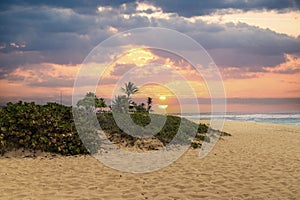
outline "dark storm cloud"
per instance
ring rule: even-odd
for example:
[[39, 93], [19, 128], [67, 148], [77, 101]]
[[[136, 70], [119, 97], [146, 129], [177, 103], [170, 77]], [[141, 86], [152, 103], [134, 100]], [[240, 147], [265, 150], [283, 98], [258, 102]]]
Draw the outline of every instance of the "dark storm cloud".
[[70, 10], [67, 11], [54, 9], [42, 8], [37, 9], [33, 8], [28, 8], [24, 9], [20, 8], [14, 8], [12, 10], [0, 13], [1, 25], [1, 33], [0, 38], [1, 42], [9, 43], [14, 41], [27, 44], [24, 50], [51, 50], [73, 48], [77, 45], [82, 46], [86, 41], [80, 37], [89, 32], [89, 28], [95, 24], [95, 19], [88, 16], [76, 14]]
[[[0, 68], [9, 68], [12, 70], [19, 65], [32, 64], [44, 62], [51, 62], [59, 64], [76, 64], [81, 63], [90, 50], [99, 43], [111, 35], [112, 34], [105, 30], [107, 25], [104, 23], [96, 23], [94, 18], [87, 15], [83, 15], [75, 13], [71, 10], [67, 10], [43, 8], [36, 9], [31, 7], [27, 8], [19, 7], [15, 7], [9, 10], [0, 13], [0, 42], [5, 48], [0, 49]], [[22, 46], [22, 48], [18, 48], [10, 46], [11, 42]]]
[[174, 12], [180, 14], [178, 15], [189, 17], [194, 16], [205, 15], [210, 14], [221, 9], [239, 9], [244, 11], [255, 10], [276, 10], [281, 11], [294, 10], [299, 9], [300, 5], [299, 0], [233, 0], [229, 1], [223, 0], [188, 0], [190, 1], [176, 0], [169, 1], [163, 0], [156, 0], [152, 1], [147, 1], [154, 4], [162, 8], [166, 12]]
[[300, 37], [295, 38], [284, 34], [277, 33], [268, 29], [263, 29], [243, 23], [234, 24], [232, 23], [228, 23], [224, 25], [218, 24], [208, 24], [200, 20], [194, 22], [190, 22], [182, 18], [172, 18], [168, 19], [158, 19], [156, 23], [161, 26], [174, 29], [184, 33], [190, 36], [198, 42], [210, 53], [212, 57], [219, 66], [237, 66], [241, 67], [256, 66], [275, 66], [285, 61], [284, 54], [300, 54]]
[[268, 29], [263, 29], [253, 26], [248, 25], [244, 23], [232, 24], [234, 23], [228, 23], [224, 25], [220, 25], [219, 31], [203, 31], [204, 28], [210, 30], [210, 24], [206, 24], [202, 22], [198, 26], [195, 24], [199, 32], [192, 31], [196, 29], [191, 27], [194, 24], [183, 26], [182, 24], [181, 29], [187, 29], [183, 31], [199, 42], [207, 49], [214, 49], [218, 48], [229, 49], [237, 49], [246, 53], [268, 55], [277, 55], [283, 52], [288, 53], [296, 53], [300, 51], [300, 38], [294, 38], [284, 34], [280, 34], [275, 32]]
[[79, 0], [64, 1], [60, 0], [46, 0], [42, 1], [38, 0], [30, 0], [32, 1], [24, 0], [11, 0], [9, 1], [1, 1], [0, 6], [1, 4], [0, 10], [3, 11], [9, 10], [13, 7], [17, 5], [17, 6], [26, 7], [41, 7], [45, 6], [46, 7], [65, 8], [69, 8], [73, 10], [78, 13], [91, 15], [96, 13], [99, 6], [107, 6], [118, 7], [119, 5], [126, 4], [132, 2], [136, 2], [132, 0], [103, 0], [99, 1], [93, 0], [89, 0], [85, 1]]
[[[141, 26], [147, 26], [149, 21], [146, 17], [133, 17], [129, 21], [120, 16], [120, 12], [125, 13], [129, 10], [132, 10], [134, 6], [130, 5], [123, 9], [115, 9], [107, 11], [98, 12], [96, 16], [85, 14], [80, 14], [70, 9], [64, 9], [53, 7], [43, 7], [38, 3], [30, 7], [28, 2], [27, 2], [8, 7], [0, 12], [0, 43], [2, 48], [0, 50], [0, 68], [6, 68], [5, 72], [9, 72], [20, 65], [40, 63], [43, 62], [50, 62], [58, 64], [77, 64], [81, 63], [87, 54], [98, 44], [113, 34], [107, 29], [111, 26], [116, 27], [120, 30], [133, 28]], [[19, 48], [10, 45], [12, 43], [23, 47]], [[67, 7], [64, 3], [62, 7]]]
[[[229, 1], [211, 0], [188, 0], [190, 1], [174, 0], [170, 1], [164, 0], [141, 0], [138, 2], [146, 2], [150, 4], [154, 4], [159, 7], [160, 7], [166, 12], [173, 12], [186, 17], [204, 15], [209, 14], [218, 10], [223, 9], [240, 9], [245, 11], [252, 10], [275, 10], [282, 11], [299, 9], [300, 4], [298, 0], [233, 0]], [[70, 8], [79, 13], [92, 15], [96, 13], [98, 6], [108, 6], [117, 7], [123, 4], [133, 3], [137, 2], [133, 0], [111, 0], [91, 1], [93, 0], [86, 1], [76, 0], [68, 1], [52, 0], [44, 1], [34, 0], [30, 1], [22, 0], [11, 0], [9, 1], [1, 1], [1, 5], [0, 10], [8, 10], [12, 7], [16, 5], [20, 6], [39, 7], [43, 6], [61, 8]], [[151, 12], [149, 9], [147, 12]]]

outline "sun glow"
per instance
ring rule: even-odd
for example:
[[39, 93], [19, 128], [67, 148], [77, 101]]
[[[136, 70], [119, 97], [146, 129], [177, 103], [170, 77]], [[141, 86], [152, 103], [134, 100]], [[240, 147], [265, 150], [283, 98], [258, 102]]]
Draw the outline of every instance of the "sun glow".
[[164, 100], [166, 100], [166, 96], [160, 96], [159, 99], [163, 101]]
[[167, 105], [159, 105], [158, 107], [161, 109], [165, 109], [169, 106]]

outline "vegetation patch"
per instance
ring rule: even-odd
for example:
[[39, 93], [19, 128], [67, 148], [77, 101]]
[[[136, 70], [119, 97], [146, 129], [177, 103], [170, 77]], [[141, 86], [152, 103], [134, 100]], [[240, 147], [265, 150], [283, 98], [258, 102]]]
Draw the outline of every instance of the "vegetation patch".
[[23, 149], [38, 150], [66, 155], [87, 154], [88, 152], [82, 143], [77, 133], [73, 119], [71, 107], [61, 105], [54, 103], [48, 103], [45, 105], [37, 105], [34, 103], [26, 103], [20, 102], [13, 104], [14, 103], [9, 103], [0, 110], [0, 153], [3, 154], [7, 151], [10, 151], [14, 149]]
[[[73, 118], [72, 107], [63, 106], [56, 103], [48, 103], [45, 105], [37, 105], [33, 103], [20, 102], [16, 103], [9, 103], [0, 110], [0, 154], [17, 149], [32, 150], [37, 150], [65, 155], [87, 154], [89, 153], [81, 141], [86, 141], [94, 144], [94, 149], [89, 147], [89, 150], [93, 153], [97, 151], [97, 147], [100, 141], [97, 140], [96, 135], [89, 134], [79, 137]], [[172, 141], [176, 143], [191, 142], [193, 147], [200, 147], [203, 140], [210, 142], [209, 139], [205, 134], [209, 128], [204, 124], [197, 124], [186, 119], [174, 116], [166, 116], [166, 122], [161, 130], [156, 129], [150, 130], [157, 133], [153, 136], [149, 137], [151, 140], [158, 139], [164, 145], [168, 144]], [[156, 148], [140, 138], [134, 137], [126, 133], [118, 127], [111, 112], [97, 113], [97, 119], [102, 129], [109, 137], [112, 141], [118, 141], [114, 138], [120, 138], [119, 142], [126, 140], [128, 145], [137, 145], [137, 148], [144, 149], [143, 144], [148, 145], [147, 150], [155, 150]], [[133, 122], [139, 126], [144, 127], [148, 125], [151, 121], [150, 116], [160, 118], [165, 116], [154, 114], [150, 114], [147, 112], [135, 112], [130, 115]], [[197, 133], [194, 139], [192, 133], [195, 133], [195, 129]], [[86, 130], [86, 132], [94, 130]]]

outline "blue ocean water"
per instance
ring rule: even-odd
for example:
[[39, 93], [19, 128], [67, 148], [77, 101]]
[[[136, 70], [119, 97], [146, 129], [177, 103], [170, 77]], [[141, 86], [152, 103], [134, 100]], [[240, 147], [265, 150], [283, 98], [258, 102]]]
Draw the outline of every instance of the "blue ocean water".
[[181, 114], [181, 116], [192, 120], [199, 120], [197, 119], [204, 120], [208, 120], [212, 119], [217, 120], [224, 119], [228, 121], [237, 121], [256, 122], [262, 122], [278, 124], [286, 124], [300, 126], [300, 113], [228, 113], [225, 115], [216, 114], [212, 116], [212, 115], [208, 113], [198, 114], [192, 113], [188, 113], [186, 114]]

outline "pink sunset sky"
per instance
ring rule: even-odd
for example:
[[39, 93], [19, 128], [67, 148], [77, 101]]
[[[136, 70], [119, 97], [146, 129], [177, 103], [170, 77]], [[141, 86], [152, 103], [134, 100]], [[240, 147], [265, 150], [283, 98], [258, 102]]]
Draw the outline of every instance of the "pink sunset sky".
[[[279, 111], [283, 109], [289, 111], [300, 111], [300, 20], [299, 2], [295, 1], [222, 1], [176, 1], [92, 1], [88, 3], [76, 1], [59, 2], [45, 1], [37, 3], [31, 3], [27, 1], [13, 1], [1, 2], [0, 17], [0, 103], [22, 100], [43, 103], [50, 101], [59, 101], [61, 92], [63, 96], [63, 103], [70, 106], [74, 82], [82, 63], [91, 50], [104, 40], [115, 34], [135, 28], [144, 27], [162, 27], [172, 29], [188, 35], [204, 47], [218, 67], [223, 80], [226, 95], [230, 102], [229, 111], [250, 111], [249, 106], [258, 110], [270, 100], [270, 106], [263, 106], [268, 111]], [[198, 99], [209, 99], [210, 95], [202, 78], [188, 62], [183, 59], [145, 48], [140, 48], [130, 55], [127, 54], [109, 66], [100, 80], [101, 86], [97, 88], [96, 95], [110, 100], [117, 81], [133, 67], [140, 68], [154, 61], [177, 71], [185, 77], [194, 90]], [[177, 101], [173, 93], [158, 85], [146, 85], [140, 87], [140, 93], [136, 94], [135, 98], [142, 99], [150, 96], [158, 102], [160, 96], [166, 96], [172, 111], [176, 112]], [[275, 99], [281, 99], [281, 106], [279, 109]], [[162, 76], [153, 76], [151, 80], [162, 79]], [[249, 99], [256, 99], [257, 103], [249, 103]], [[288, 99], [285, 106], [283, 100]], [[242, 101], [247, 103], [247, 109]]]

